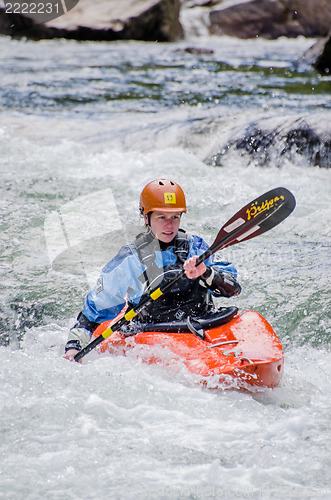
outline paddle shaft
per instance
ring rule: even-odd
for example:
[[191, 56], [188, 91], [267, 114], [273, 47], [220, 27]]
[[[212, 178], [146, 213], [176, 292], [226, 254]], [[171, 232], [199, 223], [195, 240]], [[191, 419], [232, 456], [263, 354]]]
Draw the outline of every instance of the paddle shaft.
[[[254, 200], [239, 211], [222, 227], [212, 245], [201, 255], [197, 258], [195, 266], [197, 266], [221, 249], [254, 237], [274, 227], [287, 217], [293, 210], [295, 206], [295, 198], [286, 188], [277, 188], [268, 192]], [[148, 305], [163, 295], [177, 282], [185, 275], [184, 269], [172, 280], [153, 291], [150, 295], [143, 298], [139, 304], [126, 312], [124, 316], [108, 328], [74, 356], [75, 361], [78, 361], [91, 351], [104, 340], [124, 325], [127, 324], [136, 316]]]
[[[124, 316], [109, 328], [104, 331], [103, 334], [97, 337], [84, 348], [75, 355], [74, 360], [78, 361], [98, 345], [109, 336], [124, 325], [127, 324], [148, 305], [165, 293], [184, 276], [186, 270], [182, 270], [177, 276], [165, 285], [158, 288], [148, 296], [141, 300], [138, 306], [129, 310]], [[218, 250], [216, 248], [213, 253], [210, 248], [197, 258], [196, 267]]]

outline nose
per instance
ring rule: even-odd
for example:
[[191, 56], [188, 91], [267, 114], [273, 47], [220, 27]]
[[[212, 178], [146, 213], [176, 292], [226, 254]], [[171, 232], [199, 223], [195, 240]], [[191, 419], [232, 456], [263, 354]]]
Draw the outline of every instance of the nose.
[[166, 228], [172, 229], [174, 224], [174, 223], [173, 219], [169, 217], [169, 218], [166, 219], [165, 224]]

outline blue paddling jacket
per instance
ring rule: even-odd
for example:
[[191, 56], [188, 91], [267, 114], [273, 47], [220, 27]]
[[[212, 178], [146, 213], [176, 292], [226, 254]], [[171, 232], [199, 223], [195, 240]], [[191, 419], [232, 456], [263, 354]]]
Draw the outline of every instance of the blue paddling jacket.
[[[80, 350], [87, 342], [79, 338], [79, 330], [83, 329], [90, 334], [94, 331], [99, 324], [105, 321], [114, 319], [128, 303], [131, 307], [137, 306], [143, 298], [153, 290], [176, 276], [183, 268], [183, 264], [188, 258], [200, 255], [210, 247], [200, 236], [190, 235], [180, 229], [177, 235], [171, 243], [167, 244], [161, 242], [154, 237], [150, 231], [138, 235], [133, 244], [123, 246], [118, 253], [102, 270], [95, 286], [88, 294], [82, 311], [78, 316], [78, 322], [72, 330], [66, 346], [66, 350], [73, 348]], [[216, 261], [212, 255], [205, 262], [207, 269], [203, 276], [195, 279], [190, 279], [185, 276], [179, 280], [162, 296], [143, 309], [136, 319], [140, 323], [153, 323], [180, 320], [188, 316], [202, 317], [215, 308], [211, 297], [229, 297], [239, 294], [241, 290], [240, 286], [236, 280], [237, 272], [232, 263]]]

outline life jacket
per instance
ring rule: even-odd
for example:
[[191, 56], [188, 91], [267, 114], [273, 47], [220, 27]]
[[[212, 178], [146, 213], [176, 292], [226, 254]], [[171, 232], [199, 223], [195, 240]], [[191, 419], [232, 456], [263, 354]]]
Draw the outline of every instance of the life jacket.
[[[190, 237], [184, 230], [179, 229], [178, 233], [172, 242], [168, 245], [163, 244], [157, 239], [153, 235], [150, 230], [146, 233], [141, 233], [135, 238], [134, 245], [142, 264], [146, 267], [139, 279], [143, 283], [144, 289], [144, 293], [141, 299], [142, 300], [147, 296], [156, 288], [165, 284], [176, 277], [183, 269], [183, 264], [188, 258], [190, 246]], [[185, 275], [180, 279], [165, 294], [145, 307], [139, 316], [139, 321], [145, 323], [181, 320], [189, 315], [196, 316], [200, 316], [207, 313], [211, 308], [213, 304], [210, 294], [206, 288], [200, 285], [200, 279], [189, 279]], [[176, 259], [175, 263], [166, 265], [161, 268], [155, 262], [157, 251], [161, 251], [161, 256], [163, 251], [172, 249]]]

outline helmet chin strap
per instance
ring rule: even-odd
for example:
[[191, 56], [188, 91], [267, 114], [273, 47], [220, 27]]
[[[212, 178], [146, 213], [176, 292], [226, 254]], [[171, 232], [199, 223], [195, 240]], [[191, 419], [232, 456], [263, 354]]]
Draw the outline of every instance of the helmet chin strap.
[[155, 234], [152, 230], [150, 223], [150, 219], [152, 212], [148, 212], [150, 213], [146, 214], [148, 221], [148, 223], [145, 222], [145, 226], [147, 231], [147, 234], [151, 235], [153, 238], [157, 239], [156, 235]]
[[155, 239], [158, 239], [156, 235], [152, 230], [150, 225], [148, 225], [147, 228], [147, 233]]
[[159, 240], [157, 236], [153, 231], [150, 224], [150, 216], [152, 212], [146, 215], [149, 215], [149, 224], [146, 224], [147, 233], [146, 234], [150, 235], [153, 239], [158, 241], [158, 245], [159, 243], [161, 250], [163, 246], [167, 246], [169, 244], [167, 243], [162, 242], [162, 240]]

